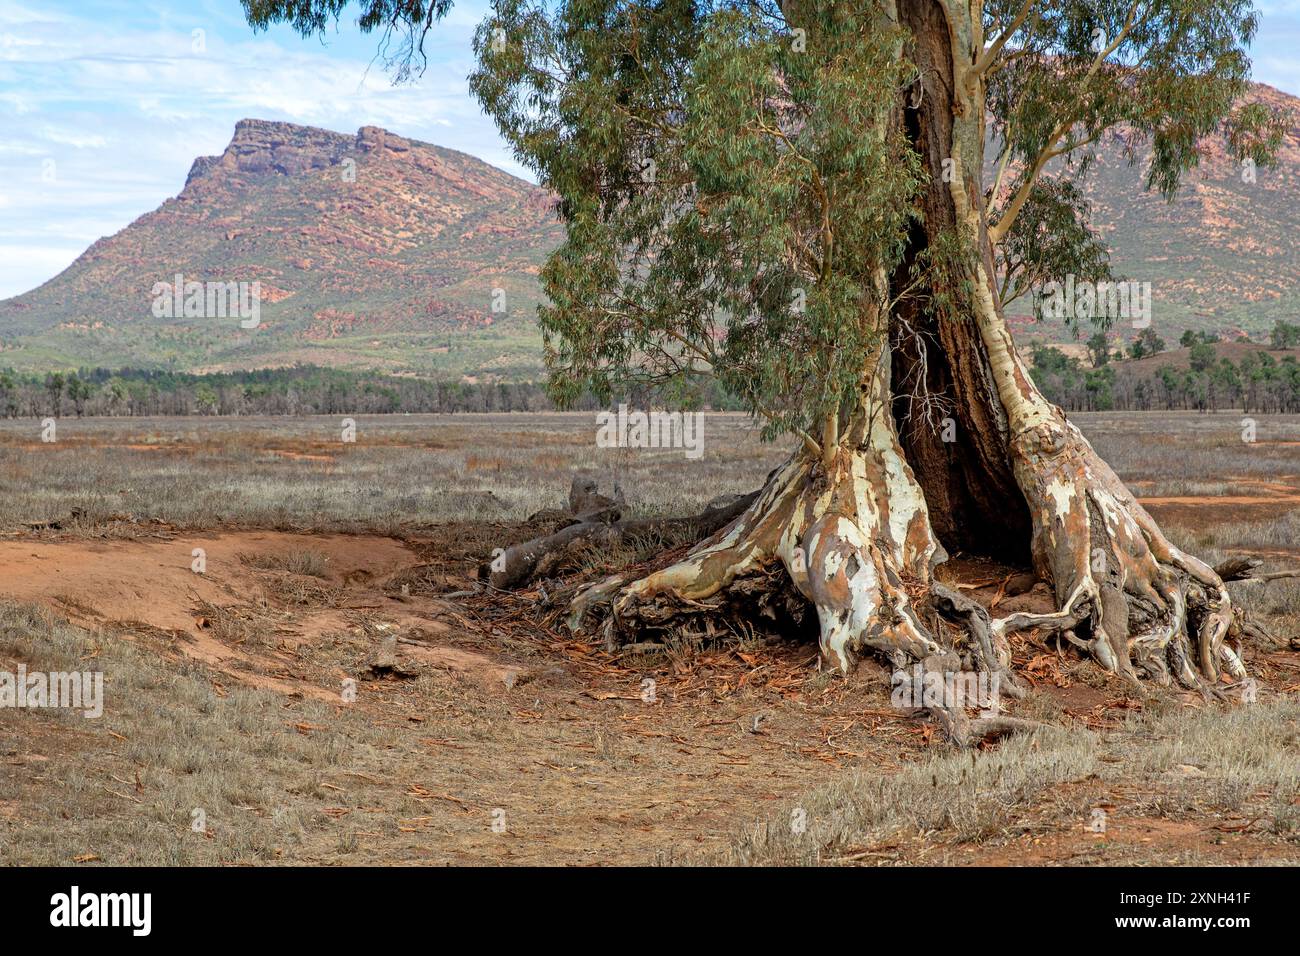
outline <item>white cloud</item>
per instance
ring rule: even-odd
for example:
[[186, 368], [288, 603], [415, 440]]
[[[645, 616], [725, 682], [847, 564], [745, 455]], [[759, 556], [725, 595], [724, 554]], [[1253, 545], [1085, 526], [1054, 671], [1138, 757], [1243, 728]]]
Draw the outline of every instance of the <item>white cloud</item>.
[[[0, 0], [0, 17], [7, 42], [0, 43], [0, 124], [6, 131], [0, 146], [0, 181], [10, 185], [1, 242], [20, 236], [43, 237], [35, 247], [13, 242], [14, 255], [0, 271], [0, 298], [18, 294], [51, 277], [96, 238], [116, 231], [178, 192], [195, 157], [223, 151], [239, 118], [292, 121], [349, 133], [368, 124], [477, 155], [518, 175], [528, 175], [509, 155], [494, 127], [467, 93], [466, 76], [471, 68], [470, 37], [483, 12], [481, 3], [460, 4], [430, 40], [428, 70], [417, 83], [395, 87], [373, 57], [377, 36], [360, 37], [348, 19], [322, 43], [277, 32], [254, 34], [236, 13], [178, 0], [164, 10], [123, 1], [120, 16], [90, 16], [79, 7], [35, 9]], [[41, 178], [47, 158], [55, 161], [55, 182]], [[203, 29], [203, 49], [195, 51], [193, 30]]]
[[107, 141], [104, 136], [79, 131], [47, 126], [40, 129], [36, 135], [40, 138], [51, 143], [70, 146], [76, 149], [95, 148], [101, 148], [107, 145]]

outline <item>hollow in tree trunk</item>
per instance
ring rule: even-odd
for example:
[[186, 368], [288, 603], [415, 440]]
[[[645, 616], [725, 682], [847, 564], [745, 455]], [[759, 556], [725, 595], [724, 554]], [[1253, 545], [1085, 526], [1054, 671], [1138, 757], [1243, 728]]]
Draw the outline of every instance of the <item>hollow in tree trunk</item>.
[[[920, 80], [899, 105], [898, 117], [930, 174], [919, 221], [892, 286], [906, 284], [910, 266], [954, 237], [964, 244], [970, 261], [960, 315], [942, 315], [927, 306], [939, 289], [898, 297], [893, 314], [878, 317], [882, 343], [863, 371], [859, 400], [813, 449], [804, 445], [775, 473], [743, 515], [696, 546], [683, 560], [636, 581], [607, 581], [578, 597], [578, 617], [602, 602], [610, 605], [606, 626], [611, 639], [677, 626], [693, 615], [716, 613], [735, 597], [785, 580], [817, 611], [823, 662], [845, 672], [861, 653], [878, 652], [897, 665], [934, 659], [1006, 674], [1009, 633], [1027, 627], [1052, 628], [1117, 675], [1207, 689], [1225, 671], [1239, 679], [1246, 675], [1234, 638], [1241, 629], [1225, 586], [1212, 569], [1174, 546], [1072, 423], [1039, 393], [1015, 349], [998, 298], [981, 177], [984, 138], [983, 81], [971, 68], [985, 42], [969, 6], [937, 0], [900, 0], [897, 10]], [[934, 568], [946, 558], [946, 548], [1028, 562], [1055, 594], [1055, 612], [994, 618], [935, 581]], [[942, 618], [960, 622], [965, 637], [953, 638]]]

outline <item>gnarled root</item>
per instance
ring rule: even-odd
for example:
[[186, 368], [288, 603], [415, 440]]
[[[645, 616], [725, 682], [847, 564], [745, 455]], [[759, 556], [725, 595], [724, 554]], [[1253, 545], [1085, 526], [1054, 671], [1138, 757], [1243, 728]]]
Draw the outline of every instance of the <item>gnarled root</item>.
[[[822, 663], [848, 673], [856, 657], [868, 651], [879, 652], [899, 670], [917, 661], [947, 673], [982, 669], [999, 675], [1003, 687], [1016, 697], [1023, 693], [1007, 671], [1010, 655], [1006, 642], [993, 632], [985, 609], [932, 580], [933, 567], [947, 556], [932, 533], [924, 497], [896, 444], [889, 417], [865, 416], [856, 433], [824, 461], [801, 451], [778, 470], [742, 516], [700, 544], [677, 563], [632, 582], [609, 578], [576, 597], [574, 625], [595, 605], [611, 604], [605, 635], [610, 645], [660, 629], [679, 627], [693, 615], [719, 614], [730, 602], [772, 592], [771, 574], [780, 570], [818, 615]], [[928, 708], [961, 743], [1021, 727], [968, 720], [962, 702], [927, 703]], [[962, 637], [950, 639], [939, 618], [956, 622]]]
[[1184, 686], [1203, 689], [1216, 683], [1222, 670], [1240, 680], [1247, 676], [1239, 652], [1226, 638], [1236, 631], [1231, 599], [1220, 577], [1206, 564], [1174, 547], [1075, 426], [1056, 410], [1019, 431], [1011, 441], [1015, 474], [1029, 506], [1034, 527], [1032, 551], [1039, 576], [1053, 584], [1060, 611], [1049, 615], [1016, 615], [992, 623], [995, 634], [1031, 626], [1056, 628], [1094, 657], [1107, 670], [1136, 681], [1140, 674], [1167, 685], [1171, 674]]
[[927, 592], [933, 566], [944, 554], [931, 532], [924, 496], [898, 450], [888, 416], [863, 416], [852, 439], [833, 451], [828, 463], [801, 451], [780, 468], [741, 517], [695, 548], [684, 560], [626, 586], [613, 604], [612, 627], [639, 633], [693, 613], [714, 611], [750, 576], [763, 573], [779, 561], [793, 586], [811, 603], [819, 616], [821, 653], [825, 664], [847, 672], [857, 654], [872, 648], [901, 664], [946, 652], [917, 614], [913, 599]]

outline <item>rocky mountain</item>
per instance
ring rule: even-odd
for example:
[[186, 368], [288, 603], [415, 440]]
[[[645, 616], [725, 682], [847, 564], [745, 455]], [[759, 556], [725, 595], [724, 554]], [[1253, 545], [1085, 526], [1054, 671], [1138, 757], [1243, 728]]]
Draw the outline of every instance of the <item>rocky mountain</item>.
[[[1250, 98], [1291, 116], [1292, 126], [1280, 150], [1277, 168], [1249, 170], [1230, 157], [1222, 138], [1209, 138], [1200, 143], [1200, 166], [1185, 177], [1172, 203], [1143, 189], [1145, 162], [1132, 165], [1123, 156], [1123, 132], [1112, 134], [1098, 152], [1098, 161], [1089, 175], [1086, 193], [1092, 204], [1092, 223], [1109, 245], [1115, 275], [1152, 284], [1152, 327], [1172, 345], [1186, 328], [1217, 333], [1229, 340], [1243, 330], [1257, 337], [1271, 329], [1276, 318], [1294, 321], [1300, 310], [1300, 204], [1300, 100], [1266, 85], [1254, 84]], [[1018, 328], [1050, 340], [1063, 340], [1059, 329], [1030, 321], [1028, 300], [1020, 300], [1008, 310]], [[1116, 338], [1132, 338], [1134, 330], [1116, 325]]]
[[[35, 290], [0, 303], [0, 367], [165, 366], [188, 370], [224, 370], [301, 363], [503, 378], [536, 377], [540, 366], [540, 341], [535, 322], [539, 268], [562, 236], [549, 195], [538, 188], [467, 155], [368, 127], [348, 135], [283, 123], [243, 120], [222, 155], [196, 159], [182, 192], [115, 235], [95, 242], [70, 268]], [[1111, 243], [1116, 274], [1152, 284], [1153, 326], [1171, 345], [1188, 326], [1233, 337], [1238, 330], [1264, 334], [1276, 319], [1300, 316], [1300, 132], [1293, 128], [1276, 168], [1245, 175], [1218, 141], [1205, 142], [1203, 160], [1172, 204], [1142, 190], [1143, 169], [1124, 160], [1119, 135], [1104, 144], [1090, 180], [1094, 224]], [[186, 282], [259, 282], [259, 324], [159, 307], [157, 290], [179, 276]], [[1024, 299], [1008, 309], [1021, 335], [1068, 342], [1064, 328], [1030, 319]], [[1300, 118], [1300, 101], [1267, 86], [1256, 86], [1252, 96]], [[1133, 330], [1117, 326], [1116, 338], [1130, 338]]]
[[[160, 365], [202, 370], [245, 368], [301, 362], [432, 372], [440, 369], [517, 376], [537, 369], [537, 271], [562, 234], [548, 194], [471, 156], [368, 127], [349, 135], [283, 123], [243, 119], [222, 155], [196, 159], [181, 192], [115, 235], [96, 242], [63, 273], [29, 293], [0, 303], [0, 364], [35, 369], [49, 364]], [[159, 283], [174, 286], [180, 283], [258, 283], [258, 324], [207, 307], [186, 317], [183, 300], [159, 305]]]

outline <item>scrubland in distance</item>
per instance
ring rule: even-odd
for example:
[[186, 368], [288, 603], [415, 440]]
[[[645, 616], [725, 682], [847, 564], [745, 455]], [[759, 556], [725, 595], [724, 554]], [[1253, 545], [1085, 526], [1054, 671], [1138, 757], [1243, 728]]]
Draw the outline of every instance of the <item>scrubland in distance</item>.
[[[356, 443], [342, 442], [341, 418], [331, 416], [223, 419], [63, 419], [56, 444], [41, 444], [38, 421], [0, 421], [0, 531], [17, 530], [29, 523], [64, 519], [69, 529], [112, 533], [114, 526], [156, 520], [190, 531], [223, 527], [391, 532], [451, 520], [520, 520], [544, 508], [562, 506], [574, 472], [593, 475], [606, 493], [619, 480], [634, 510], [648, 514], [692, 514], [718, 494], [752, 492], [789, 451], [785, 444], [764, 445], [747, 417], [729, 413], [706, 413], [703, 458], [689, 462], [680, 449], [602, 449], [595, 446], [596, 423], [590, 412], [492, 415], [416, 415], [358, 417]], [[1197, 494], [1241, 484], [1234, 479], [1268, 480], [1300, 472], [1300, 434], [1300, 416], [1258, 416], [1258, 443], [1242, 443], [1238, 414], [1136, 413], [1073, 415], [1102, 456], [1141, 495]]]

